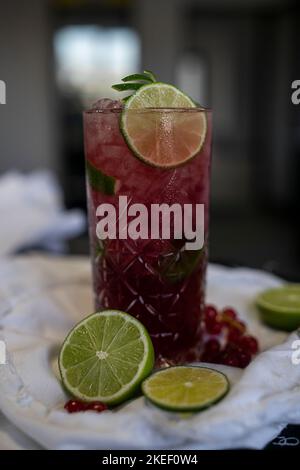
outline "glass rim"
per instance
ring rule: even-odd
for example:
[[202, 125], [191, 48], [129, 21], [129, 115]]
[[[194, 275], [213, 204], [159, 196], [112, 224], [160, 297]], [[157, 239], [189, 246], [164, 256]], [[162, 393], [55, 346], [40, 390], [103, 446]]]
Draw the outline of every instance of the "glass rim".
[[[212, 111], [212, 108], [198, 107], [148, 107], [146, 108], [140, 108], [128, 109], [127, 112], [146, 113], [156, 112], [171, 113], [192, 113], [201, 112], [208, 113]], [[84, 110], [82, 114], [111, 114], [109, 113], [117, 114], [122, 112], [126, 108], [104, 108], [106, 109], [98, 108], [89, 108], [91, 109]]]

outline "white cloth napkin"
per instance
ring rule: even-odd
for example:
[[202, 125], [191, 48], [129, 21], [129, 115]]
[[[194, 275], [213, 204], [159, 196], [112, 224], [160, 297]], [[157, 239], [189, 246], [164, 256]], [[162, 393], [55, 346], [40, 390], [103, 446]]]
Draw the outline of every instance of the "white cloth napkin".
[[3, 414], [0, 413], [0, 451], [3, 450], [42, 450], [43, 448], [21, 431], [5, 418]]
[[9, 258], [0, 262], [0, 334], [7, 346], [9, 363], [0, 366], [0, 409], [11, 422], [43, 447], [50, 449], [115, 449], [130, 448], [211, 449], [245, 447], [261, 448], [281, 431], [287, 423], [300, 423], [299, 393], [300, 389], [300, 366], [292, 365], [292, 341], [297, 338], [296, 333], [289, 335], [271, 330], [259, 323], [253, 303], [254, 296], [263, 289], [279, 285], [283, 282], [269, 274], [247, 269], [231, 269], [210, 265], [208, 275], [208, 300], [220, 306], [233, 305], [248, 323], [252, 332], [258, 337], [264, 351], [244, 370], [221, 366], [217, 367], [228, 375], [232, 385], [230, 393], [217, 405], [207, 410], [184, 419], [149, 406], [142, 397], [130, 402], [117, 410], [96, 414], [91, 412], [67, 414], [63, 408], [66, 397], [57, 377], [56, 360], [58, 348], [69, 329], [86, 314], [93, 312], [89, 261], [84, 258], [49, 258], [37, 256]]
[[37, 245], [55, 250], [60, 249], [62, 241], [80, 234], [85, 228], [85, 217], [82, 211], [76, 209], [67, 211], [63, 210], [62, 195], [60, 189], [53, 174], [47, 171], [37, 171], [26, 175], [17, 172], [7, 173], [0, 177], [0, 218], [1, 222], [0, 241], [0, 256], [12, 253], [20, 249]]

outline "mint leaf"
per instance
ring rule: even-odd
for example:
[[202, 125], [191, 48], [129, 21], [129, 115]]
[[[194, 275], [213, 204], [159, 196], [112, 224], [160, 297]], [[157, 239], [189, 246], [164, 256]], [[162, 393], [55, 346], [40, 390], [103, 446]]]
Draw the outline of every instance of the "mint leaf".
[[90, 185], [93, 190], [98, 191], [106, 195], [114, 195], [116, 187], [116, 180], [114, 177], [106, 175], [100, 170], [93, 165], [88, 161], [86, 163], [86, 169], [88, 181]]
[[153, 72], [152, 72], [148, 70], [144, 70], [144, 72], [143, 73], [149, 77], [149, 78], [152, 82], [156, 82], [157, 81], [156, 77]]
[[141, 74], [137, 73], [137, 74], [128, 75], [122, 79], [123, 82], [136, 81], [145, 81], [152, 82], [152, 79], [146, 74]]
[[105, 255], [105, 248], [106, 248], [103, 241], [102, 240], [98, 240], [94, 248], [94, 252], [95, 258], [97, 262]]
[[121, 83], [123, 84], [118, 84], [112, 85], [112, 88], [117, 91], [135, 90], [133, 91], [135, 91], [142, 87], [144, 85], [141, 83]]
[[200, 260], [203, 255], [203, 248], [200, 250], [185, 250], [184, 248], [161, 261], [161, 273], [162, 277], [171, 283], [179, 282], [189, 277], [199, 264]]

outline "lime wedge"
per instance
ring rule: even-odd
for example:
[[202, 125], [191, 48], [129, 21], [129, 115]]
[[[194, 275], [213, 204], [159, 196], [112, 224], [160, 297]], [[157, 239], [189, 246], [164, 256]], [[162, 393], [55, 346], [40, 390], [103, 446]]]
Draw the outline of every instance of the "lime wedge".
[[154, 404], [166, 410], [179, 412], [190, 411], [199, 411], [212, 405], [225, 396], [229, 389], [229, 383], [227, 377], [220, 372], [213, 369], [203, 367], [181, 366], [175, 366], [156, 372], [142, 383], [142, 390], [145, 396]]
[[278, 288], [270, 289], [263, 292], [256, 298], [256, 304], [260, 312], [263, 322], [274, 328], [286, 331], [292, 331], [296, 329], [300, 326], [300, 284], [291, 284]]
[[[201, 149], [205, 140], [207, 125], [205, 111], [197, 109], [195, 104], [189, 97], [172, 85], [156, 82], [150, 84], [142, 85], [131, 97], [126, 100], [125, 107], [121, 115], [121, 130], [128, 145], [135, 155], [147, 164], [162, 168], [174, 168], [192, 159]], [[181, 108], [191, 108], [188, 112]], [[161, 109], [150, 109], [152, 108], [163, 108]]]
[[149, 375], [153, 368], [154, 362], [154, 352], [151, 340], [144, 326], [137, 320], [128, 314], [115, 310], [106, 310], [92, 314], [75, 326], [64, 341], [59, 357], [59, 367], [63, 383], [66, 388], [73, 396], [86, 401], [99, 401], [111, 405], [118, 404], [131, 397], [138, 388], [143, 379]]
[[86, 163], [86, 169], [88, 181], [92, 189], [96, 191], [100, 192], [106, 195], [114, 195], [116, 191], [116, 180], [114, 177], [104, 174], [101, 170], [97, 168], [88, 161]]

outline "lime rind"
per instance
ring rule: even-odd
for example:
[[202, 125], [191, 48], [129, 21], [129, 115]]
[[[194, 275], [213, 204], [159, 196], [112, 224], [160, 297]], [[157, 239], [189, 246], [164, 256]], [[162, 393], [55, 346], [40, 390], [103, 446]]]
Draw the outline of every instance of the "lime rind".
[[259, 311], [262, 322], [266, 325], [274, 329], [284, 331], [291, 332], [295, 330], [300, 327], [300, 317], [297, 318], [294, 313], [288, 312], [290, 313], [284, 313], [284, 319], [282, 316], [282, 312], [272, 312], [260, 306], [258, 306]]
[[[221, 372], [211, 368], [195, 366], [175, 366], [163, 369], [156, 372], [146, 379], [142, 384], [142, 391], [150, 403], [166, 411], [182, 413], [187, 412], [198, 412], [206, 409], [218, 403], [220, 400], [224, 398], [229, 391], [230, 387], [229, 381], [226, 375]], [[221, 379], [222, 385], [218, 393], [213, 396], [209, 397], [205, 400], [201, 400], [201, 402], [185, 405], [181, 401], [181, 403], [172, 404], [168, 398], [171, 389], [168, 386], [167, 382], [161, 387], [166, 397], [165, 399], [159, 399], [153, 395], [152, 391], [150, 390], [152, 380], [158, 377], [158, 376], [176, 369], [184, 369], [182, 370], [193, 369], [203, 371], [211, 371], [213, 376]], [[173, 384], [173, 388], [181, 386], [177, 383]]]
[[[59, 368], [63, 384], [69, 393], [75, 397], [87, 401], [100, 401], [109, 405], [116, 405], [124, 401], [134, 395], [141, 383], [152, 371], [154, 364], [154, 351], [151, 339], [145, 327], [137, 320], [133, 317], [123, 312], [116, 310], [107, 310], [94, 313], [90, 315], [80, 322], [70, 331], [63, 344], [58, 359]], [[92, 319], [96, 319], [99, 316], [106, 316], [110, 318], [115, 316], [125, 320], [126, 324], [130, 323], [136, 328], [139, 333], [139, 338], [142, 342], [144, 349], [143, 359], [137, 365], [136, 372], [129, 382], [113, 393], [103, 394], [94, 394], [82, 393], [78, 388], [85, 380], [87, 383], [87, 391], [93, 390], [94, 381], [90, 381], [88, 376], [77, 386], [72, 386], [68, 377], [68, 370], [64, 365], [64, 354], [66, 349], [70, 344], [73, 336], [79, 328], [87, 325]], [[119, 380], [113, 367], [111, 367], [107, 361], [103, 361], [110, 370], [111, 375], [117, 380]], [[97, 363], [93, 357], [91, 361], [91, 367], [87, 375], [93, 372], [92, 368], [98, 368]], [[124, 364], [124, 370], [133, 364], [128, 363], [125, 357]], [[117, 357], [114, 362], [120, 362]], [[103, 338], [106, 332], [103, 331]]]

